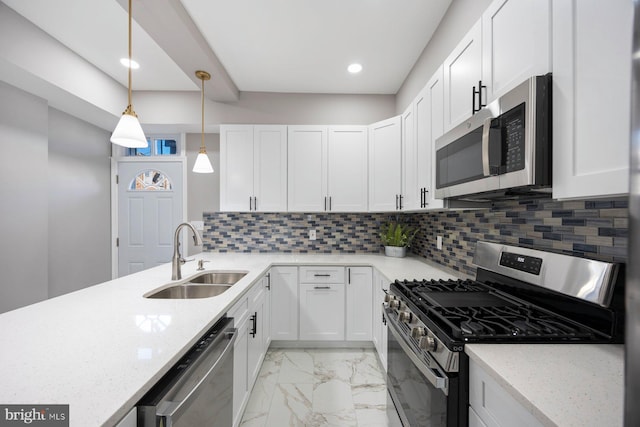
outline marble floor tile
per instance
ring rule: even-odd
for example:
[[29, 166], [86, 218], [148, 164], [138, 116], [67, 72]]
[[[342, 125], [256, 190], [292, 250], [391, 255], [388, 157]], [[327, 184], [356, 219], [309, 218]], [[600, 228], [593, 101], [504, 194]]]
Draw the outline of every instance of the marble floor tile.
[[399, 420], [389, 421], [386, 410], [387, 400], [385, 376], [379, 367], [374, 350], [370, 349], [271, 349], [267, 353], [243, 416], [241, 427], [290, 426], [319, 427], [395, 427], [400, 425]]

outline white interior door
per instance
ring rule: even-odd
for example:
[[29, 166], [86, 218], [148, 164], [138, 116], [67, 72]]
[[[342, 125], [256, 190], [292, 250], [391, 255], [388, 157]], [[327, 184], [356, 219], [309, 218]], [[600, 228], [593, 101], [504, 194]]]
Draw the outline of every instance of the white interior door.
[[173, 234], [175, 229], [182, 221], [183, 191], [183, 162], [150, 162], [124, 161], [118, 163], [118, 236], [119, 240], [118, 261], [118, 276], [120, 277], [165, 263], [170, 262], [173, 248]]

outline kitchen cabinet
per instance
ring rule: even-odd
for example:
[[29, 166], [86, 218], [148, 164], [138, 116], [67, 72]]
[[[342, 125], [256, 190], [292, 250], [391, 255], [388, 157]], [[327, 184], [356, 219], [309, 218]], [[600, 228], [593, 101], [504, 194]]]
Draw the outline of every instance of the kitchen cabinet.
[[463, 38], [445, 60], [443, 64], [444, 76], [444, 109], [445, 131], [448, 131], [471, 116], [480, 105], [480, 101], [486, 99], [486, 92], [479, 87], [479, 83], [482, 79], [482, 20], [478, 20], [471, 29]]
[[373, 333], [372, 340], [382, 366], [386, 373], [387, 365], [387, 334], [388, 332], [385, 314], [383, 308], [384, 298], [390, 282], [389, 280], [376, 270], [374, 270], [373, 275], [374, 294], [373, 309]]
[[371, 267], [346, 267], [346, 340], [349, 341], [372, 341], [373, 304], [373, 295], [374, 291], [373, 276], [373, 272]]
[[629, 186], [629, 131], [630, 127], [631, 51], [633, 8], [632, 2], [621, 0], [608, 2], [606, 7], [596, 0], [573, 1], [567, 0], [554, 0], [552, 4], [553, 24], [553, 185], [553, 198], [563, 199], [574, 198], [586, 198], [627, 194]]
[[368, 183], [367, 132], [367, 126], [331, 126], [328, 130], [327, 164], [327, 184], [328, 210], [339, 212], [366, 212], [368, 207], [367, 200]]
[[298, 268], [289, 266], [276, 266], [271, 268], [270, 272], [271, 284], [271, 340], [298, 340]]
[[486, 85], [487, 103], [497, 98], [532, 76], [545, 74], [551, 71], [551, 0], [494, 0], [482, 15], [482, 51], [483, 55], [482, 66], [482, 83]]
[[232, 211], [247, 212], [251, 211], [272, 212], [283, 212], [287, 210], [287, 127], [278, 125], [222, 125], [220, 131], [220, 202], [222, 211]]
[[367, 128], [362, 126], [289, 126], [289, 210], [303, 212], [341, 211], [367, 211]]
[[300, 267], [300, 282], [299, 286], [300, 298], [299, 302], [300, 314], [300, 339], [314, 341], [342, 341], [345, 337], [345, 267]]
[[492, 427], [509, 426], [541, 427], [543, 424], [489, 375], [478, 363], [471, 359], [469, 363], [469, 425]]
[[400, 210], [402, 206], [402, 134], [401, 130], [402, 116], [395, 117], [369, 125], [369, 211], [391, 211]]
[[238, 426], [256, 380], [270, 342], [268, 338], [270, 334], [268, 330], [269, 326], [270, 300], [270, 273], [266, 273], [226, 314], [234, 319], [234, 325], [237, 329], [237, 336], [234, 345], [233, 392], [233, 425]]
[[443, 199], [435, 199], [435, 140], [444, 134], [444, 86], [443, 67], [441, 66], [428, 81], [426, 85], [413, 102], [416, 149], [415, 157], [417, 162], [416, 185], [413, 190], [414, 195], [417, 191], [417, 209], [439, 209], [444, 207]]

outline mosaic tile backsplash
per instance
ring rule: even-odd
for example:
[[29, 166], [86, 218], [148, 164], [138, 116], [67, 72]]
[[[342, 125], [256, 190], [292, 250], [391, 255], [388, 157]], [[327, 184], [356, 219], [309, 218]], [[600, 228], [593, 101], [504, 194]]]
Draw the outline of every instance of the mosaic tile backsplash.
[[[214, 252], [278, 252], [301, 253], [382, 253], [383, 249], [378, 237], [379, 226], [390, 219], [398, 217], [417, 226], [419, 230], [411, 252], [470, 276], [476, 275], [472, 260], [476, 240], [483, 240], [557, 252], [607, 261], [626, 262], [628, 237], [628, 203], [626, 198], [603, 200], [559, 201], [548, 199], [498, 202], [487, 209], [394, 214], [384, 213], [238, 213], [220, 212], [204, 213], [204, 250]], [[436, 235], [443, 235], [443, 250], [436, 250]], [[308, 229], [317, 229], [317, 241], [308, 240]]]

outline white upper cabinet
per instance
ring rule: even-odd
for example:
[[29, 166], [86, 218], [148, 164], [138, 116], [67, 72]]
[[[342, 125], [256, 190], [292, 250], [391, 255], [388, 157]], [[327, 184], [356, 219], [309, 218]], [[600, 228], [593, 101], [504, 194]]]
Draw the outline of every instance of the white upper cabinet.
[[629, 193], [629, 147], [631, 74], [631, 48], [633, 7], [632, 2], [625, 0], [608, 1], [605, 6], [600, 0], [553, 0], [553, 197], [559, 199], [609, 196]]
[[442, 199], [435, 199], [435, 140], [444, 133], [444, 88], [443, 67], [441, 66], [430, 79], [425, 87], [416, 98], [413, 103], [416, 148], [417, 170], [418, 209], [438, 209], [444, 206]]
[[369, 211], [391, 211], [398, 210], [400, 206], [400, 197], [402, 193], [402, 143], [401, 122], [402, 116], [398, 116], [372, 124], [369, 128]]
[[222, 125], [220, 132], [220, 148], [221, 162], [220, 189], [221, 211], [237, 211], [241, 212], [256, 211], [282, 212], [287, 210], [287, 184], [286, 180], [287, 146], [286, 126], [272, 125]]
[[482, 16], [483, 72], [482, 82], [486, 87], [487, 103], [510, 90], [531, 76], [545, 74], [551, 71], [551, 25], [550, 0], [497, 0], [492, 2]]
[[445, 131], [449, 130], [470, 117], [473, 113], [473, 104], [477, 110], [480, 99], [474, 95], [474, 89], [480, 92], [484, 101], [486, 92], [479, 89], [479, 83], [482, 79], [482, 23], [480, 19], [464, 37], [446, 59], [443, 64], [444, 72], [444, 83], [445, 109], [444, 113], [445, 125]]
[[289, 210], [303, 212], [344, 211], [367, 211], [367, 126], [289, 126]]
[[402, 154], [402, 184], [401, 188], [402, 204], [402, 209], [406, 209], [410, 210], [419, 208], [419, 197], [417, 179], [418, 168], [415, 125], [415, 121], [416, 117], [413, 104], [411, 104], [401, 116], [401, 122], [402, 142], [401, 146]]
[[327, 150], [327, 128], [323, 126], [289, 126], [288, 135], [289, 142], [288, 147], [288, 203], [289, 211], [308, 212], [325, 211], [326, 180], [327, 162], [326, 154]]
[[328, 179], [327, 190], [328, 203], [327, 210], [342, 212], [367, 212], [367, 200], [368, 181], [367, 168], [367, 126], [331, 126], [328, 130], [328, 171], [327, 175]]

